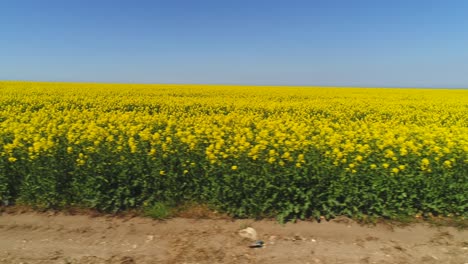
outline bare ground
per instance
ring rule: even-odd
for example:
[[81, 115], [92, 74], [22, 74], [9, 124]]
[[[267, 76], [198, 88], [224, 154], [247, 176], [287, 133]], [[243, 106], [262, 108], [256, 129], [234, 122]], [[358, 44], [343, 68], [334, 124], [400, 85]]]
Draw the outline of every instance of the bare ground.
[[[383, 224], [375, 226], [363, 226], [345, 218], [320, 223], [312, 222], [289, 223], [283, 226], [273, 221], [198, 219], [176, 218], [164, 221], [135, 217], [121, 217], [36, 213], [4, 213], [0, 215], [0, 263], [45, 263], [49, 264], [82, 263], [117, 263], [121, 264], [144, 263], [308, 263], [448, 263], [464, 264], [468, 262], [468, 230], [460, 230], [450, 227], [436, 227], [421, 223], [400, 227]], [[249, 248], [251, 241], [239, 236], [238, 231], [248, 226], [253, 227], [266, 245], [262, 248]]]

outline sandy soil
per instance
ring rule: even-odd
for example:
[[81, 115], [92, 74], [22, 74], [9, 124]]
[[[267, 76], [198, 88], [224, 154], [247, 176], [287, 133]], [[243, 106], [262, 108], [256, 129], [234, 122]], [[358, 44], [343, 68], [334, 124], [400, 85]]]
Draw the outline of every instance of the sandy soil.
[[[114, 217], [36, 213], [29, 213], [16, 214], [4, 213], [0, 216], [0, 263], [51, 263], [118, 263], [122, 264], [141, 263], [333, 263], [452, 263], [463, 264], [468, 263], [468, 230], [461, 231], [450, 227], [431, 227], [425, 224], [415, 224], [404, 227], [398, 227], [382, 224], [375, 226], [363, 226], [344, 218], [328, 222], [306, 222], [290, 223], [283, 226], [273, 221], [190, 219], [179, 218], [163, 221], [134, 217]], [[248, 226], [253, 227], [266, 245], [262, 248], [249, 248], [251, 241], [238, 235], [238, 231]]]

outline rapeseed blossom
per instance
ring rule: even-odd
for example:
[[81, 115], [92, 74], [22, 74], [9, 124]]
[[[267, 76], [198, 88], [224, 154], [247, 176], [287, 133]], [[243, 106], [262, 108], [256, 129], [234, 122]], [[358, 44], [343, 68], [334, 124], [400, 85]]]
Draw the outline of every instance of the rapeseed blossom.
[[[370, 168], [373, 173], [408, 175], [454, 170], [467, 163], [468, 139], [468, 91], [369, 89], [350, 88], [346, 89], [324, 88], [179, 85], [140, 85], [136, 86], [118, 85], [13, 82], [0, 82], [0, 158], [11, 164], [20, 161], [24, 163], [42, 160], [50, 163], [54, 157], [70, 158], [72, 166], [85, 167], [111, 161], [125, 163], [139, 156], [142, 163], [156, 163], [162, 160], [195, 157], [181, 167], [202, 168], [209, 166], [227, 168], [231, 171], [245, 169], [239, 164], [254, 164], [259, 167], [271, 168], [280, 167], [300, 170], [313, 164], [310, 159], [328, 160], [329, 164], [347, 173], [368, 175]], [[172, 169], [161, 164], [160, 175], [164, 175]], [[180, 173], [187, 174], [189, 170], [183, 169]]]

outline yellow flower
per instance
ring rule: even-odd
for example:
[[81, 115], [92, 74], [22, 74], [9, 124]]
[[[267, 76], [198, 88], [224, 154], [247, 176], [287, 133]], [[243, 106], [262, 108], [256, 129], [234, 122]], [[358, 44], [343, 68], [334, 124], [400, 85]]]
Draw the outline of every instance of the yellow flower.
[[394, 173], [398, 173], [399, 171], [399, 169], [397, 168], [392, 168], [392, 172]]
[[389, 164], [388, 163], [384, 163], [383, 166], [384, 168], [388, 168], [389, 166]]
[[406, 156], [408, 153], [407, 149], [403, 147], [400, 149], [400, 155], [402, 156]]
[[421, 162], [421, 165], [426, 166], [427, 166], [431, 163], [430, 162], [427, 158], [423, 158]]
[[423, 158], [421, 161], [421, 170], [430, 172], [432, 171], [428, 168], [430, 163], [430, 162], [427, 158]]
[[166, 175], [166, 172], [164, 170], [160, 170], [159, 174], [163, 176], [164, 175]]
[[12, 163], [17, 161], [17, 158], [13, 157], [9, 157], [8, 160], [8, 161]]
[[238, 166], [234, 165], [230, 168], [233, 170], [237, 170], [238, 168]]
[[386, 149], [385, 156], [387, 158], [393, 158], [394, 156], [394, 152], [393, 151], [388, 149], [387, 151]]
[[301, 162], [304, 163], [304, 154], [299, 154], [298, 157], [297, 162]]
[[452, 167], [452, 164], [450, 160], [445, 160], [447, 161], [444, 161], [443, 165], [445, 166], [443, 167], [450, 168]]

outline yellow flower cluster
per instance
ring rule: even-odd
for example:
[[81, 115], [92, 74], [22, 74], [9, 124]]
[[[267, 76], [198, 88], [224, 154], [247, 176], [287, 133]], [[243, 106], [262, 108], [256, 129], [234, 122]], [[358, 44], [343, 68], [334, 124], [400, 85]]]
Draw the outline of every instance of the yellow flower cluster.
[[[179, 155], [194, 158], [182, 161], [185, 175], [199, 163], [205, 161], [213, 166], [225, 166], [231, 171], [238, 171], [248, 162], [270, 166], [298, 168], [308, 166], [311, 155], [320, 155], [322, 159], [329, 159], [331, 164], [351, 173], [379, 171], [392, 175], [415, 171], [430, 173], [435, 167], [445, 170], [452, 170], [468, 162], [468, 90], [448, 90], [294, 87], [219, 86], [209, 85], [141, 85], [62, 83], [0, 82], [0, 158], [12, 164], [58, 153], [71, 156], [78, 166], [84, 166], [103, 152], [124, 163], [131, 155], [144, 155], [155, 160]], [[169, 169], [159, 172], [164, 176]]]

